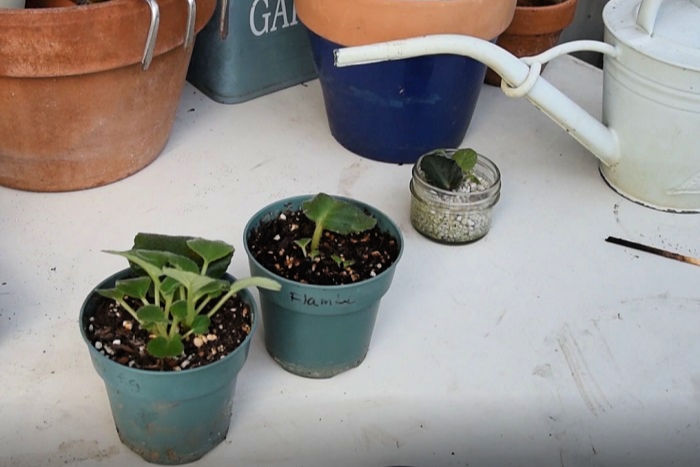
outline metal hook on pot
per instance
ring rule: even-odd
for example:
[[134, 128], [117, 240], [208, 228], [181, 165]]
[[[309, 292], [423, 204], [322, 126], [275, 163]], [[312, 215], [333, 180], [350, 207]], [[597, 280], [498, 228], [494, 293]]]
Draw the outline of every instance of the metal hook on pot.
[[186, 31], [184, 43], [184, 48], [188, 48], [194, 43], [195, 35], [196, 4], [196, 0], [187, 0], [188, 6], [188, 13], [186, 27]]
[[225, 40], [228, 35], [229, 24], [228, 14], [229, 16], [228, 7], [228, 0], [221, 0], [221, 11], [219, 23], [219, 32], [221, 40]]
[[151, 15], [150, 20], [150, 24], [143, 55], [141, 62], [143, 71], [148, 69], [152, 60], [155, 48], [156, 41], [159, 24], [159, 17], [160, 17], [158, 4], [156, 0], [145, 0], [150, 8]]

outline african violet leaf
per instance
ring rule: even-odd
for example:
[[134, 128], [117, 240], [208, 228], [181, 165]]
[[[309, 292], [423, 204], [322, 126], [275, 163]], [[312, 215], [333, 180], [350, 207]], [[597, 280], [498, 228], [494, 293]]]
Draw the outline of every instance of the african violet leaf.
[[318, 249], [322, 233], [324, 229], [329, 230], [342, 235], [364, 231], [373, 228], [376, 224], [376, 219], [364, 213], [362, 209], [348, 202], [336, 199], [324, 193], [319, 193], [313, 198], [302, 203], [302, 209], [305, 215], [316, 224], [311, 243], [311, 254], [316, 256]]
[[218, 297], [223, 292], [227, 291], [229, 288], [229, 282], [224, 280], [218, 280], [209, 283], [199, 289], [198, 293], [202, 295], [208, 295], [214, 298]]
[[205, 315], [199, 315], [193, 320], [192, 324], [191, 329], [194, 334], [205, 334], [208, 332], [210, 324], [210, 318]]
[[429, 184], [442, 189], [449, 190], [454, 190], [462, 183], [464, 174], [462, 170], [455, 160], [433, 153], [424, 155], [420, 162], [420, 168], [424, 174], [426, 180]]
[[126, 295], [134, 298], [141, 299], [145, 298], [152, 282], [150, 278], [146, 276], [141, 277], [121, 280], [116, 281], [116, 289], [122, 292]]
[[324, 193], [318, 193], [313, 199], [303, 202], [302, 207], [303, 211], [306, 216], [317, 224], [322, 224], [325, 229], [341, 234], [348, 234], [354, 232], [360, 232], [373, 228], [376, 223], [376, 219], [364, 213], [362, 209], [348, 202], [336, 199]]
[[122, 256], [131, 262], [134, 263], [146, 272], [152, 279], [157, 278], [162, 274], [162, 265], [159, 257], [151, 255], [145, 255], [139, 252], [139, 250], [118, 251], [110, 250], [105, 250], [106, 253]]
[[[194, 239], [194, 237], [188, 236], [177, 236], [149, 233], [138, 233], [134, 239], [134, 248], [139, 249], [156, 250], [169, 252], [188, 257], [200, 266], [203, 264], [202, 258], [193, 250], [187, 245], [188, 241]], [[228, 268], [233, 255], [233, 247], [231, 252], [217, 260], [210, 263], [206, 271], [206, 275], [213, 277], [220, 277], [224, 275]]]
[[173, 253], [169, 253], [167, 256], [168, 264], [169, 264], [178, 269], [194, 273], [199, 273], [200, 269], [197, 263], [188, 257]]
[[137, 314], [139, 321], [144, 324], [160, 323], [167, 322], [162, 310], [159, 306], [151, 305], [145, 305], [137, 310]]
[[229, 292], [232, 294], [249, 287], [257, 287], [269, 290], [277, 291], [281, 290], [281, 284], [274, 280], [258, 276], [254, 276], [246, 278], [239, 279], [230, 285]]
[[181, 337], [178, 333], [173, 336], [159, 336], [150, 340], [147, 345], [147, 351], [152, 355], [159, 358], [171, 357], [175, 357], [181, 354], [184, 350], [184, 346], [182, 342]]
[[161, 283], [160, 290], [161, 294], [164, 298], [169, 299], [173, 297], [176, 291], [181, 285], [178, 281], [170, 277], [166, 277]]
[[213, 241], [200, 238], [195, 238], [187, 241], [186, 243], [188, 247], [200, 256], [203, 260], [202, 273], [206, 273], [207, 270], [210, 264], [219, 259], [224, 258], [228, 255], [233, 253], [234, 249], [233, 246], [221, 241]]
[[116, 301], [120, 301], [124, 298], [125, 294], [124, 292], [115, 288], [110, 289], [96, 289], [97, 293], [102, 296]]
[[457, 163], [461, 169], [465, 174], [470, 174], [476, 164], [478, 158], [478, 154], [473, 149], [469, 148], [463, 148], [459, 149], [453, 153], [452, 157]]
[[185, 300], [178, 300], [171, 305], [170, 312], [173, 317], [177, 318], [179, 321], [183, 321], [186, 319], [187, 311], [187, 304]]
[[205, 287], [217, 282], [217, 280], [209, 277], [186, 271], [179, 270], [172, 268], [164, 268], [163, 272], [166, 276], [171, 277], [176, 280], [186, 288], [191, 293], [195, 295], [199, 295], [201, 290]]

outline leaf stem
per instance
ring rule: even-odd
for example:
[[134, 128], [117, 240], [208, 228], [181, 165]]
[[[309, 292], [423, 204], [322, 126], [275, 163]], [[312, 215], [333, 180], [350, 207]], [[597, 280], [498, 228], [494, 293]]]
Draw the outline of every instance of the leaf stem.
[[324, 227], [322, 222], [316, 222], [315, 229], [312, 237], [310, 249], [310, 255], [313, 257], [317, 256], [321, 238], [322, 238], [323, 230]]
[[141, 322], [138, 317], [136, 311], [123, 299], [122, 299], [117, 300], [117, 301], [121, 307], [127, 311], [140, 325], [142, 323]]

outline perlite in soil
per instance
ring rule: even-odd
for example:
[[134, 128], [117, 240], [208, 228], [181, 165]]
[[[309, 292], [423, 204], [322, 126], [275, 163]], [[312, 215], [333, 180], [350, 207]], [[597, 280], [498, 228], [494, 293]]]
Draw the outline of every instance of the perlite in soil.
[[411, 209], [411, 222], [416, 230], [429, 238], [442, 243], [455, 244], [469, 243], [482, 238], [490, 230], [492, 208], [499, 199], [501, 182], [499, 170], [492, 161], [470, 149], [439, 149], [421, 156], [414, 166], [410, 189], [412, 194]]

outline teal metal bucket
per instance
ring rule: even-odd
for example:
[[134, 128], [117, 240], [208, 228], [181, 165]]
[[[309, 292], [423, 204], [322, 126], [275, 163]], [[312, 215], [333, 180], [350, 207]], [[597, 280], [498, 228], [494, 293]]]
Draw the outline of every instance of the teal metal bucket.
[[[85, 330], [100, 298], [93, 290], [83, 304], [80, 314], [80, 330], [89, 350], [93, 365], [105, 384], [115, 424], [120, 440], [128, 447], [147, 461], [160, 464], [182, 464], [197, 460], [225, 439], [229, 428], [234, 393], [237, 376], [247, 357], [251, 340], [257, 326], [255, 303], [251, 294], [246, 290], [239, 292], [241, 298], [250, 306], [252, 318], [252, 330], [237, 349], [217, 362], [193, 369], [164, 372], [134, 369], [111, 360], [97, 351], [87, 338]], [[116, 280], [127, 277], [131, 273], [131, 269], [125, 269], [103, 281], [96, 288], [112, 288]], [[233, 277], [227, 274], [224, 278], [233, 282]]]
[[265, 290], [260, 290], [260, 297], [266, 348], [269, 354], [286, 370], [301, 376], [315, 378], [328, 378], [353, 368], [362, 363], [368, 351], [381, 299], [390, 287], [397, 264], [403, 252], [403, 238], [399, 229], [385, 214], [366, 204], [342, 198], [368, 210], [377, 219], [379, 228], [396, 238], [399, 244], [399, 255], [393, 264], [376, 277], [353, 284], [327, 286], [304, 284], [286, 279], [265, 269], [252, 255], [248, 246], [249, 232], [261, 223], [277, 217], [282, 211], [299, 209], [303, 201], [310, 199], [310, 194], [286, 199], [273, 203], [259, 211], [249, 220], [244, 231], [244, 244], [249, 260], [251, 274], [271, 278], [282, 284], [281, 292], [269, 293]]
[[316, 77], [316, 72], [306, 31], [296, 17], [293, 0], [218, 0], [217, 9], [213, 18], [197, 36], [187, 78], [190, 82], [213, 100], [228, 104], [242, 102]]

